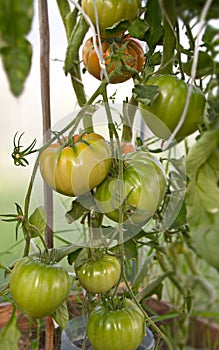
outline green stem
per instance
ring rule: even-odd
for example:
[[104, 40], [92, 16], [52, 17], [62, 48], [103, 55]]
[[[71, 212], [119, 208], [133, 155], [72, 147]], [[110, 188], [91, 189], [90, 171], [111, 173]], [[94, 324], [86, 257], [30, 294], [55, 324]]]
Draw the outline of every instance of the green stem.
[[135, 106], [138, 106], [138, 104], [134, 97], [132, 96], [129, 102], [130, 103], [125, 103], [123, 107], [124, 120], [123, 121], [122, 140], [123, 141], [127, 142], [131, 142], [132, 140], [132, 129], [135, 116], [136, 112], [136, 110]]
[[145, 319], [158, 335], [161, 338], [165, 341], [169, 349], [169, 350], [173, 350], [172, 344], [171, 343], [167, 336], [165, 335], [153, 321], [144, 309], [137, 299], [135, 295], [129, 285], [128, 280], [125, 273], [123, 273], [123, 277], [127, 288], [131, 296], [136, 304], [145, 316]]
[[161, 3], [161, 7], [163, 15], [163, 26], [164, 30], [163, 45], [163, 55], [162, 62], [161, 66], [159, 70], [159, 74], [172, 74], [173, 72], [172, 66], [173, 67], [174, 54], [176, 42], [175, 30], [176, 20], [175, 1], [173, 0], [162, 0]]

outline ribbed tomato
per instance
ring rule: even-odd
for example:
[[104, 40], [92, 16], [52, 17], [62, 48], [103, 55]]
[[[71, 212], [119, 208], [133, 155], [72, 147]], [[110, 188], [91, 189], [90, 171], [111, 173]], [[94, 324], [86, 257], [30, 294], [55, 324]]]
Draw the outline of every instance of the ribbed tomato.
[[[110, 83], [121, 83], [126, 81], [132, 77], [136, 72], [141, 72], [145, 61], [144, 52], [140, 42], [133, 38], [129, 36], [119, 37], [113, 40], [106, 40], [102, 39], [101, 43], [102, 49], [102, 54], [105, 61], [106, 69], [108, 75], [110, 79]], [[98, 56], [96, 52], [94, 47], [93, 38], [89, 38], [85, 43], [82, 50], [82, 58], [84, 65], [88, 72], [96, 78], [101, 80], [101, 69]], [[98, 50], [100, 45], [97, 38], [96, 40]]]
[[39, 162], [41, 174], [45, 182], [54, 190], [62, 194], [69, 196], [76, 196], [84, 194], [88, 192], [103, 181], [110, 170], [112, 162], [110, 145], [107, 142], [101, 135], [94, 133], [85, 133], [80, 135], [75, 135], [71, 140], [67, 140], [60, 143], [51, 144], [49, 147], [44, 150], [40, 156]]
[[[98, 22], [100, 31], [102, 37], [110, 35], [107, 33], [106, 35], [105, 29], [112, 26], [116, 23], [122, 20], [127, 20], [131, 22], [138, 16], [141, 5], [141, 0], [106, 0], [108, 1], [102, 0], [96, 0], [96, 6], [98, 18]], [[86, 13], [96, 27], [96, 18], [94, 4], [94, 0], [82, 0], [82, 7], [85, 13]]]
[[10, 293], [17, 307], [24, 313], [33, 318], [41, 318], [51, 314], [64, 302], [68, 295], [70, 288], [70, 280], [67, 272], [61, 265], [49, 265], [29, 257], [24, 257], [18, 261], [12, 271], [10, 279]]
[[[154, 132], [155, 135], [163, 139], [169, 138], [171, 134], [176, 127], [180, 119], [184, 109], [187, 97], [189, 86], [186, 82], [173, 75], [158, 75], [149, 79], [144, 85], [148, 85], [157, 86], [159, 90], [158, 96], [151, 105], [140, 103], [141, 111], [142, 115], [150, 129]], [[206, 101], [205, 96], [201, 89], [195, 86], [193, 86], [190, 100], [185, 119], [181, 127], [176, 136], [176, 140], [180, 140], [191, 134], [197, 130], [200, 123], [202, 123]]]
[[136, 350], [143, 340], [145, 333], [145, 322], [143, 313], [134, 302], [128, 299], [118, 300], [115, 298], [113, 305], [107, 305], [107, 303], [98, 305], [91, 313], [88, 318], [87, 329], [87, 335], [90, 342], [95, 350], [122, 350], [120, 349], [129, 350]]
[[[104, 293], [111, 289], [118, 281], [120, 277], [121, 269], [120, 264], [118, 260], [115, 256], [104, 253], [106, 254], [97, 255], [95, 258], [90, 258], [81, 265], [77, 266], [77, 259], [75, 263], [75, 268], [78, 279], [82, 287], [83, 287], [89, 292], [95, 294], [100, 293]], [[78, 258], [80, 259], [80, 255]]]
[[102, 213], [115, 222], [119, 222], [120, 218], [120, 210], [122, 210], [122, 214], [123, 222], [128, 220], [132, 223], [142, 223], [153, 215], [162, 201], [166, 187], [166, 178], [161, 164], [153, 155], [148, 152], [140, 151], [135, 151], [137, 152], [128, 153], [123, 156], [123, 173], [122, 179], [118, 179], [118, 174], [109, 174], [106, 178], [95, 190], [94, 195], [97, 206]]

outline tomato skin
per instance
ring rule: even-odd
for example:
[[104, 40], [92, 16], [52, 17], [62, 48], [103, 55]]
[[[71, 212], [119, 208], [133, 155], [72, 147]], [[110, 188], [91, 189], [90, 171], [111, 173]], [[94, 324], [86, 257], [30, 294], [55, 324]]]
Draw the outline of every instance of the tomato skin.
[[58, 143], [52, 144], [41, 153], [39, 161], [40, 171], [45, 182], [54, 190], [67, 196], [76, 196], [84, 194], [88, 192], [104, 180], [110, 169], [112, 163], [110, 146], [102, 136], [95, 133], [91, 133], [89, 134], [75, 135], [74, 137], [73, 146], [63, 145], [63, 146]]
[[[138, 16], [141, 5], [140, 0], [106, 0], [108, 1], [102, 0], [96, 0], [96, 6], [98, 15], [98, 19], [100, 32], [102, 37], [109, 36], [105, 31], [106, 28], [111, 27], [116, 23], [122, 20], [128, 20], [131, 22]], [[82, 8], [92, 21], [95, 26], [96, 24], [96, 19], [94, 9], [94, 0], [82, 0]]]
[[[169, 75], [159, 75], [153, 77], [147, 81], [145, 85], [151, 85], [158, 86], [160, 92], [156, 100], [149, 106], [140, 102], [141, 112], [143, 117], [148, 125], [155, 134], [157, 136], [163, 139], [167, 139], [178, 124], [184, 108], [189, 87], [185, 81], [179, 79], [175, 76]], [[180, 140], [193, 133], [198, 129], [198, 125], [203, 122], [203, 117], [206, 100], [202, 91], [198, 88], [194, 86], [192, 92], [191, 98], [184, 123], [176, 136], [176, 140]], [[148, 111], [156, 116], [163, 124], [158, 125], [156, 120], [153, 116], [151, 117], [147, 116], [143, 111]]]
[[128, 350], [136, 350], [143, 340], [145, 333], [145, 325], [144, 316], [138, 307], [131, 300], [125, 299], [124, 305], [121, 309], [113, 310], [109, 310], [103, 305], [98, 305], [91, 313], [88, 318], [87, 329], [87, 335], [90, 342], [94, 349], [95, 350], [119, 350], [123, 349]]
[[[166, 180], [164, 172], [160, 163], [155, 157], [147, 152], [141, 151], [136, 151], [123, 156], [124, 169], [123, 172], [123, 179], [122, 184], [118, 178], [113, 175], [108, 175], [106, 179], [96, 188], [94, 195], [99, 210], [104, 213], [107, 217], [116, 222], [119, 222], [119, 217], [120, 215], [119, 208], [124, 201], [125, 200], [123, 215], [123, 221], [129, 220], [133, 223], [140, 223], [151, 217], [157, 209], [163, 198], [166, 187]], [[120, 200], [119, 196], [119, 189], [124, 191]]]
[[18, 261], [12, 271], [10, 279], [10, 293], [17, 307], [24, 313], [33, 318], [41, 318], [51, 314], [67, 299], [70, 288], [70, 280], [67, 271], [59, 265], [49, 265], [29, 257], [24, 257]]
[[118, 259], [114, 256], [107, 254], [105, 254], [99, 258], [95, 260], [90, 259], [78, 268], [76, 269], [76, 273], [80, 283], [87, 291], [93, 294], [104, 293], [111, 289], [118, 281], [120, 277], [121, 271], [121, 267]]
[[[101, 44], [103, 57], [105, 61], [106, 69], [108, 75], [115, 71], [116, 66], [116, 72], [120, 71], [114, 75], [110, 79], [110, 83], [115, 84], [124, 82], [130, 79], [132, 75], [131, 72], [123, 71], [120, 70], [126, 65], [140, 72], [142, 70], [145, 60], [143, 48], [139, 42], [129, 36], [125, 36], [116, 42], [110, 42], [106, 40], [102, 39]], [[89, 38], [85, 43], [82, 50], [82, 58], [84, 65], [88, 72], [96, 78], [101, 80], [101, 70], [98, 57], [96, 52], [94, 48], [93, 38]], [[97, 38], [97, 46], [99, 49], [99, 43]]]

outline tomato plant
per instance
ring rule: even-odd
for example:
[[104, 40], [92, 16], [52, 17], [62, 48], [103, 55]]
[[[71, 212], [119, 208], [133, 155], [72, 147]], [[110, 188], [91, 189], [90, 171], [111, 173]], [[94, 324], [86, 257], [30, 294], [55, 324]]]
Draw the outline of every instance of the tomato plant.
[[125, 299], [120, 307], [119, 305], [112, 308], [107, 305], [101, 304], [96, 307], [91, 313], [88, 318], [87, 331], [87, 335], [90, 342], [95, 350], [119, 350], [123, 349], [130, 350], [136, 350], [142, 341], [145, 334], [145, 323], [143, 314], [135, 303], [129, 299]]
[[59, 265], [49, 265], [29, 257], [23, 257], [15, 265], [12, 271], [10, 279], [10, 291], [13, 301], [20, 310], [32, 318], [41, 318], [51, 314], [67, 299], [70, 288], [70, 280], [67, 271]]
[[[176, 127], [179, 121], [184, 109], [188, 92], [188, 84], [184, 81], [179, 79], [175, 76], [171, 75], [159, 75], [153, 77], [146, 82], [145, 85], [157, 86], [159, 89], [159, 95], [151, 105], [140, 103], [140, 107], [142, 108], [142, 115], [148, 125], [157, 137], [167, 139]], [[192, 92], [188, 108], [184, 122], [177, 134], [175, 139], [180, 140], [193, 133], [197, 130], [199, 125], [203, 122], [203, 117], [206, 99], [202, 91], [198, 88], [194, 86]], [[143, 111], [147, 111], [153, 114], [152, 117]], [[156, 118], [152, 118], [154, 114]], [[162, 123], [158, 124], [160, 120]]]
[[[111, 41], [102, 39], [101, 44], [103, 57], [105, 60], [107, 74], [110, 76], [110, 82], [115, 84], [123, 82], [128, 80], [133, 75], [137, 72], [141, 72], [145, 61], [144, 53], [143, 49], [141, 45], [137, 40], [132, 38], [129, 35], [124, 37], [119, 37]], [[101, 69], [98, 57], [94, 47], [93, 38], [89, 38], [85, 43], [82, 50], [82, 57], [85, 67], [91, 75], [100, 80], [101, 80]], [[96, 43], [99, 48], [99, 43], [97, 38]], [[128, 70], [127, 67], [132, 69], [132, 71]]]
[[86, 289], [89, 292], [95, 294], [100, 293], [104, 293], [111, 289], [118, 281], [120, 277], [121, 269], [120, 264], [118, 260], [115, 256], [107, 254], [102, 254], [102, 253], [93, 257], [88, 258], [84, 263], [77, 265], [77, 259], [75, 263], [75, 268], [78, 279], [82, 287]]
[[165, 174], [160, 163], [155, 157], [147, 152], [141, 151], [136, 151], [138, 152], [128, 153], [122, 157], [124, 166], [123, 173], [123, 177], [122, 182], [115, 173], [110, 175], [97, 187], [94, 195], [99, 208], [106, 216], [114, 221], [119, 222], [120, 213], [120, 209], [122, 206], [123, 217], [123, 221], [130, 220], [130, 222], [137, 223], [145, 221], [155, 213], [163, 198], [166, 186]]
[[[122, 20], [127, 20], [131, 22], [136, 18], [139, 12], [141, 5], [139, 0], [128, 1], [130, 0], [111, 0], [107, 1], [101, 0], [97, 0], [96, 5], [98, 17], [99, 28], [102, 36], [108, 36], [105, 31], [106, 28], [111, 27], [116, 23]], [[82, 7], [85, 12], [90, 18], [94, 25], [96, 25], [96, 18], [94, 8], [94, 2], [91, 0], [82, 0]]]
[[65, 142], [52, 144], [41, 153], [39, 162], [41, 174], [46, 183], [54, 190], [62, 194], [69, 196], [74, 196], [81, 195], [88, 192], [103, 181], [110, 169], [112, 163], [110, 146], [101, 135], [94, 133], [87, 133], [80, 135], [76, 135]]

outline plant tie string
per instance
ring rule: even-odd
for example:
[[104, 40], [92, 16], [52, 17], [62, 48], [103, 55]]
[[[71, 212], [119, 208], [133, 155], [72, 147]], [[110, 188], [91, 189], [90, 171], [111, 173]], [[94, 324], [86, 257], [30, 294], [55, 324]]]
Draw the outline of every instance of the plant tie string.
[[[103, 76], [105, 78], [108, 83], [109, 81], [108, 75], [106, 69], [105, 61], [103, 57], [102, 49], [100, 32], [99, 27], [98, 16], [97, 11], [96, 0], [92, 0], [94, 1], [94, 7], [95, 17], [96, 21], [97, 33], [96, 32], [95, 27], [89, 17], [84, 11], [82, 7], [78, 4], [76, 0], [70, 0], [71, 3], [80, 11], [83, 16], [85, 20], [89, 25], [92, 32], [93, 42], [94, 48], [99, 60], [99, 64], [101, 69], [100, 77], [102, 81]], [[96, 38], [98, 38], [99, 45], [99, 49], [97, 43]]]
[[167, 149], [174, 139], [176, 135], [182, 126], [185, 120], [188, 109], [193, 88], [196, 75], [198, 61], [200, 42], [202, 36], [202, 32], [204, 27], [205, 21], [206, 16], [211, 5], [213, 1], [214, 0], [206, 0], [205, 4], [203, 8], [200, 16], [199, 27], [198, 33], [195, 40], [194, 51], [194, 56], [191, 71], [191, 80], [189, 86], [185, 104], [183, 112], [179, 121], [176, 127], [171, 135], [167, 141], [163, 146], [163, 150]]

